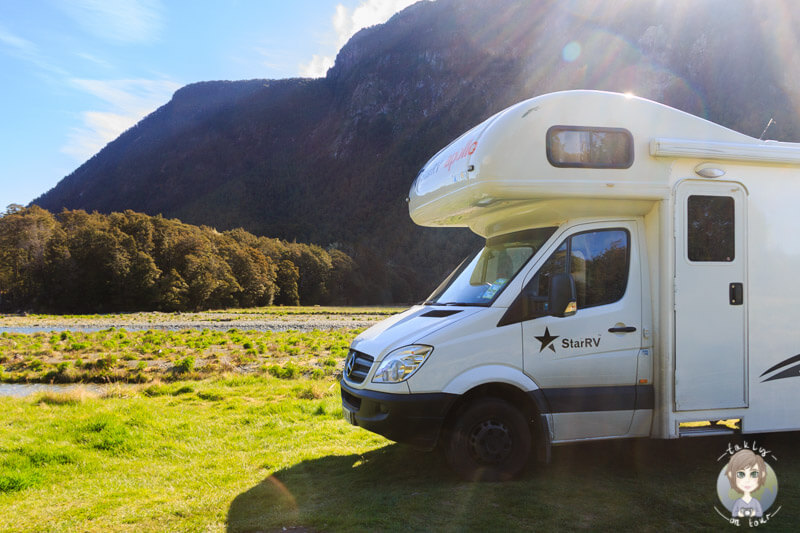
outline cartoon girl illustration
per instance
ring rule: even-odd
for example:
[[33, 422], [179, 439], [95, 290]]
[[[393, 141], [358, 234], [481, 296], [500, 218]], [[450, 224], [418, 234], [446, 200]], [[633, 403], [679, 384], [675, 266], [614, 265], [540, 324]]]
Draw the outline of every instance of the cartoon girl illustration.
[[743, 495], [733, 503], [732, 517], [761, 517], [763, 513], [761, 505], [758, 499], [751, 495], [764, 485], [766, 481], [767, 471], [766, 464], [761, 456], [748, 449], [742, 449], [732, 456], [726, 468], [726, 475], [730, 483], [731, 489]]

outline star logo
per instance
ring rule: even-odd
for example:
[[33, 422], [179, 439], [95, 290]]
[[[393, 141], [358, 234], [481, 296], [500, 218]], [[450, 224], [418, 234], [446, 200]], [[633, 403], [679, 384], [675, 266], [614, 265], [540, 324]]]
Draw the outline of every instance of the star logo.
[[548, 348], [555, 353], [556, 352], [553, 342], [560, 336], [554, 336], [550, 334], [548, 326], [546, 327], [544, 336], [535, 336], [535, 338], [541, 342], [540, 353], [546, 348]]

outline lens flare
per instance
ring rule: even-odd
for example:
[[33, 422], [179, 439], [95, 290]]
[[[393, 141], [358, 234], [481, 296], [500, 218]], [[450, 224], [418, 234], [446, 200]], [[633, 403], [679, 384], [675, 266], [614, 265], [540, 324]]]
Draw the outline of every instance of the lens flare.
[[564, 61], [571, 62], [575, 61], [581, 54], [581, 45], [576, 41], [572, 41], [566, 44], [562, 50], [562, 57]]

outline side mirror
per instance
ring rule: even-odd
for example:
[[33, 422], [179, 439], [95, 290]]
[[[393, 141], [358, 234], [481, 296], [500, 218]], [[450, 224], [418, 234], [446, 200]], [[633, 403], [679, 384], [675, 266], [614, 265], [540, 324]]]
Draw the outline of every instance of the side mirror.
[[573, 278], [570, 274], [564, 273], [560, 273], [552, 276], [550, 281], [550, 285], [548, 305], [549, 314], [558, 317], [565, 317], [574, 315], [577, 311], [577, 293], [575, 283]]

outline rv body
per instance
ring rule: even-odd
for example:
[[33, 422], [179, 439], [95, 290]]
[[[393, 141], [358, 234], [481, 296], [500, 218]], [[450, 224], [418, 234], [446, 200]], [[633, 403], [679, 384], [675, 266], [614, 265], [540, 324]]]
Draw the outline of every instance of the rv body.
[[442, 444], [452, 465], [468, 477], [503, 478], [519, 472], [532, 448], [548, 460], [551, 446], [586, 440], [637, 437], [670, 438], [735, 431], [727, 426], [697, 422], [731, 420], [736, 431], [747, 433], [800, 430], [800, 411], [795, 407], [800, 379], [800, 285], [795, 280], [800, 268], [800, 172], [800, 144], [758, 140], [652, 101], [620, 94], [591, 91], [568, 91], [539, 96], [515, 105], [475, 126], [433, 157], [418, 174], [409, 194], [410, 216], [421, 226], [466, 227], [487, 239], [485, 249], [468, 259], [426, 301], [363, 332], [352, 343], [341, 383], [344, 415], [352, 424], [425, 449]]

